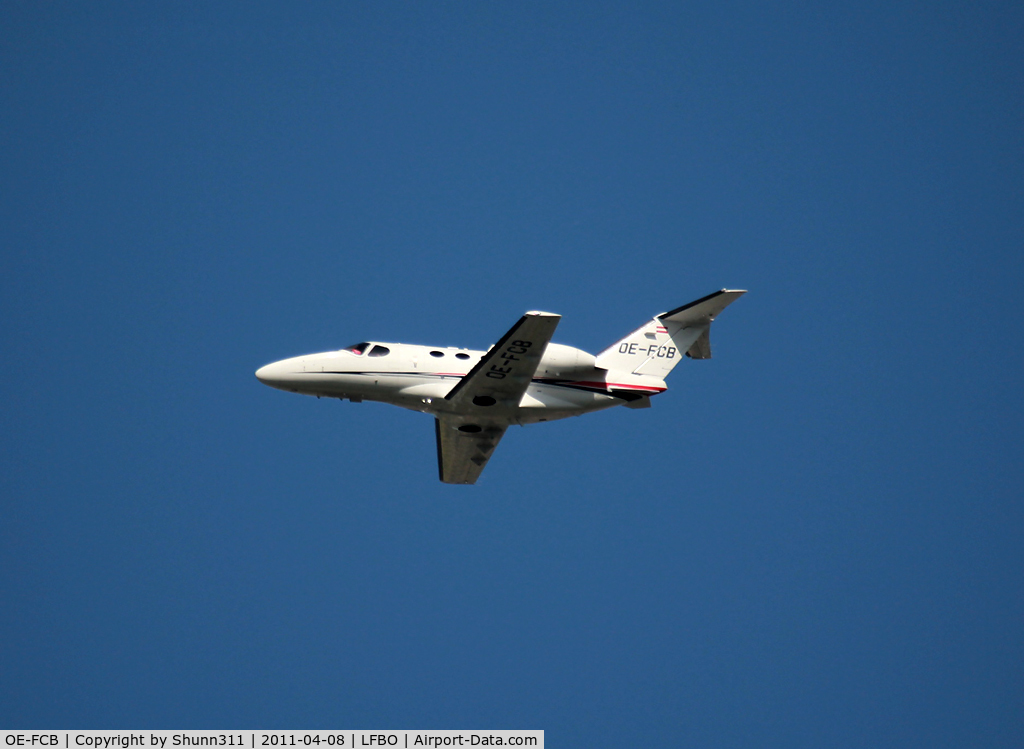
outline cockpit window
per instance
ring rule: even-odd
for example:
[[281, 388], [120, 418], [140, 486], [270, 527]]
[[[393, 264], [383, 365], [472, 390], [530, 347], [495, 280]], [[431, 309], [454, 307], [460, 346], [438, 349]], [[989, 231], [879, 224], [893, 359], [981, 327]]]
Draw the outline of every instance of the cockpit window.
[[384, 346], [380, 345], [374, 345], [372, 349], [369, 351], [368, 356], [373, 357], [379, 357], [388, 355], [390, 353], [390, 349]]
[[370, 344], [367, 342], [361, 342], [356, 344], [349, 346], [344, 349], [353, 353], [357, 355], [363, 354], [365, 350]]

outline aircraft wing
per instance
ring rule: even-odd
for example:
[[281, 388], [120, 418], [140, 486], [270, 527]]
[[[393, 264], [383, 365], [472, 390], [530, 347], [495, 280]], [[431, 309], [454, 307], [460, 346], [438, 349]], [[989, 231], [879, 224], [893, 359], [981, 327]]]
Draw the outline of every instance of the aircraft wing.
[[510, 423], [509, 412], [519, 404], [535, 373], [545, 349], [560, 319], [559, 315], [541, 312], [527, 312], [445, 396], [456, 413], [443, 413], [435, 417], [440, 481], [455, 484], [474, 484]]
[[560, 315], [533, 311], [525, 314], [481, 359], [451, 390], [444, 398], [456, 406], [476, 407], [485, 409], [498, 404], [508, 407], [516, 407], [530, 384], [546, 347], [560, 319]]
[[[442, 482], [453, 484], [471, 484], [475, 483], [507, 428], [508, 424], [467, 422], [466, 418], [443, 415], [436, 418], [435, 426], [436, 430], [439, 477]], [[476, 431], [463, 431], [468, 427], [473, 427]]]

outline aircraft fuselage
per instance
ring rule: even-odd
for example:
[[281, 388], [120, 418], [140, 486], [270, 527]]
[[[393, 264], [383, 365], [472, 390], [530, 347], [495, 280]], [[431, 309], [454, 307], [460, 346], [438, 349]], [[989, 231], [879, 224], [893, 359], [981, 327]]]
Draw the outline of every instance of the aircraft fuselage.
[[[454, 413], [453, 405], [444, 398], [487, 352], [467, 349], [442, 348], [408, 344], [368, 342], [360, 350], [346, 349], [299, 356], [268, 364], [255, 373], [261, 382], [281, 390], [320, 397], [330, 397], [357, 401], [377, 401], [435, 415]], [[495, 404], [492, 414], [502, 413], [511, 423], [524, 424], [555, 420], [625, 404], [665, 390], [664, 381], [644, 378], [644, 382], [618, 383], [607, 381], [607, 371], [587, 365], [594, 357], [577, 349], [557, 344], [549, 344], [550, 353], [543, 358], [536, 374], [517, 405], [512, 407]]]
[[528, 311], [487, 351], [365, 341], [340, 350], [295, 357], [268, 364], [255, 373], [260, 382], [282, 390], [321, 397], [384, 402], [435, 416], [439, 479], [446, 484], [474, 484], [509, 426], [551, 421], [621, 405], [633, 408], [648, 408], [651, 396], [666, 390], [664, 379], [684, 356], [704, 360], [711, 357], [709, 330], [715, 316], [745, 291], [724, 289], [655, 317], [596, 355], [550, 341], [561, 315], [539, 311]]

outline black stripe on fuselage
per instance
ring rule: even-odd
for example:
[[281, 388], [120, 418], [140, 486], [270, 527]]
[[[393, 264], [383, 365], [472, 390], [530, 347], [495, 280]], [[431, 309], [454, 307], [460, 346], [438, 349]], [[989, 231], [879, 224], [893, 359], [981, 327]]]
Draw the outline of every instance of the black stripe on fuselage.
[[[638, 391], [623, 389], [609, 389], [567, 381], [563, 381], [540, 378], [534, 378], [530, 383], [536, 385], [553, 386], [593, 393], [613, 396], [630, 402], [646, 396], [653, 395], [657, 392]], [[446, 374], [437, 374], [422, 372], [364, 372], [342, 371], [324, 371], [303, 374], [325, 374], [383, 376], [410, 376], [443, 379], [458, 377], [465, 377], [468, 375]]]
[[465, 376], [456, 373], [446, 374], [442, 374], [414, 371], [410, 372], [388, 371], [373, 372], [353, 371], [323, 371], [321, 372], [306, 372], [301, 374], [326, 374], [349, 375], [386, 376], [398, 375], [424, 377], [447, 378], [460, 378]]

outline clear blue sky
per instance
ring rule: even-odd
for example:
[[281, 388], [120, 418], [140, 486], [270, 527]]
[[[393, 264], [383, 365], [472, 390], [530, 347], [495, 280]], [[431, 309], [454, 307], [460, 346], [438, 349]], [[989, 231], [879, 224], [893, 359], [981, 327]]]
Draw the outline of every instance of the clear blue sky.
[[[1024, 746], [1024, 476], [1021, 468], [1024, 199], [1024, 7], [1019, 3], [471, 3], [91, 4], [8, 2], [0, 6], [0, 339], [5, 375], [0, 381], [0, 728], [543, 728], [552, 746], [823, 747]], [[714, 324], [712, 361], [682, 363], [649, 411], [617, 410], [509, 432], [475, 488], [439, 484], [431, 419], [391, 407], [303, 398], [262, 387], [252, 372], [269, 361], [370, 339], [486, 348], [528, 308], [562, 313], [556, 341], [596, 351], [655, 314], [725, 286], [751, 289]]]

